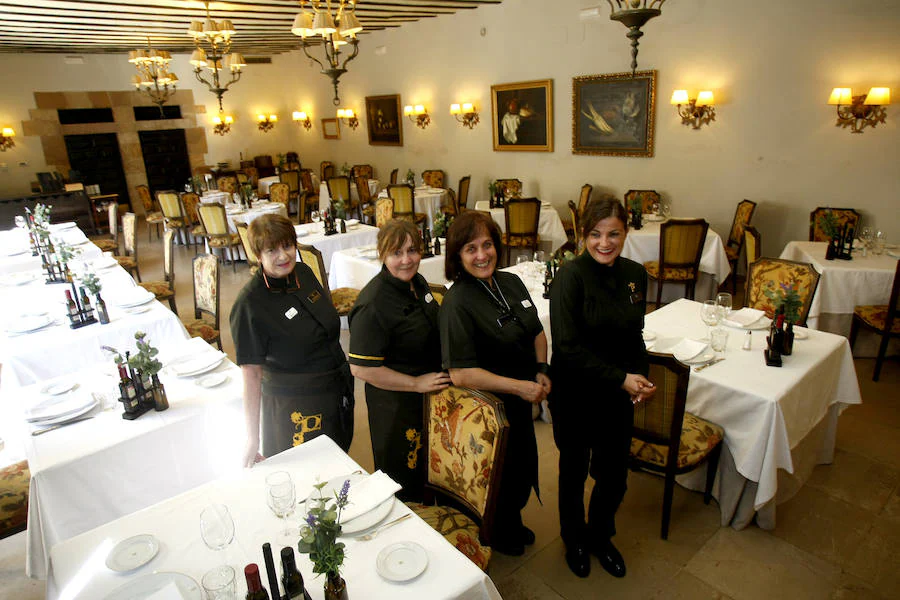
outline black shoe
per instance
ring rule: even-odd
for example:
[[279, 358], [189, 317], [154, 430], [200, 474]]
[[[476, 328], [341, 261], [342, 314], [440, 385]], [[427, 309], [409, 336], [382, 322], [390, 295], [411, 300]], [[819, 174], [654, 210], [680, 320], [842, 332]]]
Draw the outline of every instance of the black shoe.
[[524, 544], [518, 539], [510, 539], [510, 537], [502, 537], [493, 541], [491, 545], [492, 549], [503, 554], [511, 556], [519, 556], [523, 555], [525, 551]]
[[623, 557], [613, 544], [611, 540], [606, 540], [593, 546], [593, 553], [597, 556], [602, 567], [610, 574], [618, 578], [624, 577], [626, 573], [626, 568]]
[[525, 545], [532, 545], [535, 543], [536, 539], [534, 532], [527, 527], [523, 525], [520, 531], [520, 541]]
[[585, 578], [589, 576], [591, 567], [590, 555], [586, 547], [582, 545], [574, 545], [567, 548], [565, 558], [568, 566], [575, 575], [581, 578]]

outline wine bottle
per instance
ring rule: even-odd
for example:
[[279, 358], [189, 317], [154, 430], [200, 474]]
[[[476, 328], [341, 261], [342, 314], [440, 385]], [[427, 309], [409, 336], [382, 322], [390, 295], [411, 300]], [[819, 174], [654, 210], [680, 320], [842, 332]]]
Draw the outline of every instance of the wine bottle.
[[271, 549], [271, 545], [268, 542], [263, 544], [262, 548], [266, 569], [269, 586], [273, 597], [280, 598], [277, 573]]
[[434, 239], [434, 255], [437, 256], [441, 255], [441, 248], [440, 239], [439, 237]]
[[285, 547], [281, 549], [282, 571], [282, 582], [285, 592], [285, 598], [289, 600], [299, 599], [304, 600], [307, 596], [302, 575], [297, 568], [296, 565], [294, 552], [292, 547]]
[[109, 324], [109, 318], [106, 306], [104, 301], [98, 292], [96, 297], [97, 301], [97, 311], [99, 320], [101, 324]]
[[78, 320], [78, 308], [72, 296], [71, 291], [67, 289], [65, 291], [67, 312], [69, 317], [73, 322]]
[[82, 308], [85, 313], [90, 313], [91, 309], [92, 309], [90, 301], [85, 288], [81, 286], [80, 290], [81, 294], [81, 300]]
[[245, 567], [244, 572], [248, 591], [244, 600], [269, 600], [269, 595], [263, 587], [260, 578], [258, 565], [254, 563], [250, 563]]
[[118, 365], [119, 378], [120, 376], [119, 386], [120, 396], [125, 403], [127, 409], [133, 409], [137, 406], [136, 391], [132, 381], [131, 380], [128, 375], [124, 365]]
[[782, 353], [784, 346], [784, 318], [785, 314], [783, 304], [778, 309], [775, 320], [773, 324], [774, 330], [773, 328], [771, 343], [773, 349], [780, 353]]
[[795, 335], [793, 329], [793, 323], [788, 321], [784, 334], [782, 355], [791, 355]]

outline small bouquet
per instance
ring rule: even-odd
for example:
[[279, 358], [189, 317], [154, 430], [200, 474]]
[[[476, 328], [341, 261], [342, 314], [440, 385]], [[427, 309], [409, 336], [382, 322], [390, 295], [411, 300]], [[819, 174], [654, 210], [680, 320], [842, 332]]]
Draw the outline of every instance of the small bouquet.
[[305, 525], [301, 529], [301, 538], [298, 544], [298, 552], [309, 555], [314, 567], [314, 573], [325, 574], [327, 578], [326, 589], [330, 586], [341, 589], [346, 585], [340, 575], [340, 571], [345, 555], [344, 550], [345, 544], [336, 540], [341, 535], [341, 513], [348, 503], [350, 483], [349, 479], [344, 482], [340, 492], [335, 492], [333, 501], [324, 497], [322, 493], [325, 482], [313, 486], [318, 490], [318, 498], [312, 498], [309, 502], [310, 506], [305, 521]]
[[410, 168], [407, 172], [406, 176], [406, 180], [409, 185], [415, 185], [415, 174], [413, 170], [411, 169]]
[[434, 219], [433, 228], [433, 233], [435, 237], [446, 237], [446, 234], [453, 222], [454, 218], [450, 215], [441, 211]]
[[833, 238], [841, 235], [841, 224], [837, 218], [831, 210], [826, 210], [819, 216], [817, 224], [818, 226], [829, 240], [833, 239]]
[[800, 297], [796, 282], [785, 283], [781, 283], [777, 285], [773, 281], [769, 281], [763, 291], [764, 295], [771, 301], [777, 314], [779, 307], [784, 306], [785, 321], [791, 323], [798, 323], [800, 316], [800, 310], [803, 303]]

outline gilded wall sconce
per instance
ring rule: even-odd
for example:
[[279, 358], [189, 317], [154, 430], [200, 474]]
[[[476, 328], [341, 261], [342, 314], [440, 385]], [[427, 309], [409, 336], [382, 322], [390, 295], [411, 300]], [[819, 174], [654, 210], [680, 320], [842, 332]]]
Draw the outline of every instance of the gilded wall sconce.
[[864, 128], [869, 126], [874, 128], [877, 124], [886, 122], [886, 111], [884, 107], [890, 104], [890, 88], [882, 87], [870, 88], [869, 93], [853, 96], [851, 88], [834, 88], [827, 104], [837, 106], [837, 119], [836, 126], [845, 128], [850, 127], [852, 133], [862, 133]]
[[715, 119], [715, 108], [713, 104], [714, 100], [712, 91], [700, 91], [696, 98], [689, 98], [687, 90], [675, 90], [671, 98], [670, 103], [676, 106], [676, 111], [681, 118], [683, 125], [691, 125], [694, 129], [698, 129], [704, 124], [708, 124]]
[[408, 105], [404, 107], [404, 115], [408, 116], [410, 120], [416, 124], [420, 128], [425, 129], [430, 124], [431, 120], [426, 108], [422, 105], [418, 105], [412, 106]]
[[312, 125], [311, 119], [308, 114], [304, 111], [294, 111], [292, 114], [293, 121], [302, 126], [308, 131], [311, 129]]
[[353, 130], [355, 130], [359, 126], [359, 122], [358, 118], [355, 113], [352, 109], [348, 109], [339, 108], [337, 111], [337, 118], [341, 120], [346, 126]]
[[0, 151], [4, 152], [9, 149], [13, 148], [15, 145], [14, 139], [15, 134], [14, 130], [10, 127], [4, 127], [0, 133]]
[[268, 115], [262, 114], [257, 115], [258, 125], [258, 129], [264, 133], [269, 131], [274, 127], [277, 120], [277, 115], [273, 114]]
[[450, 105], [450, 114], [455, 116], [456, 120], [465, 127], [472, 129], [479, 123], [479, 116], [472, 103], [467, 103], [457, 104], [455, 103]]

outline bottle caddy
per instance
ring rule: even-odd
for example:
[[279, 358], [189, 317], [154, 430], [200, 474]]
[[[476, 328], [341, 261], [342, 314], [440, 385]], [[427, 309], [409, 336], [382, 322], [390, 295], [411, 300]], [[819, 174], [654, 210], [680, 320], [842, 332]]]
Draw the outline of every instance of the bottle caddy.
[[81, 292], [80, 298], [76, 290], [74, 283], [71, 283], [71, 290], [65, 289], [67, 316], [69, 320], [70, 328], [75, 329], [98, 322], [94, 310], [83, 286]]

